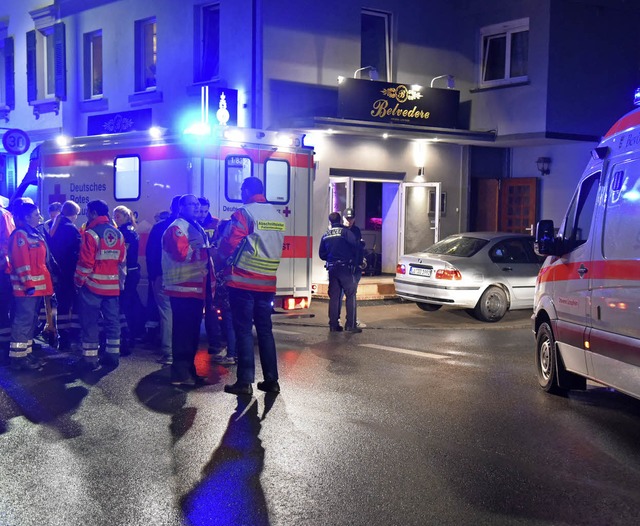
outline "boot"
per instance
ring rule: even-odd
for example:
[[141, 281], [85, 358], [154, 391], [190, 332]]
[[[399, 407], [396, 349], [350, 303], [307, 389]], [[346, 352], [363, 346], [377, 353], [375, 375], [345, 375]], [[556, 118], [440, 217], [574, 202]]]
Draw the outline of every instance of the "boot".
[[30, 354], [29, 356], [16, 358], [14, 357], [10, 358], [11, 364], [11, 369], [15, 371], [25, 371], [36, 370], [41, 369], [43, 365], [41, 361], [37, 358]]

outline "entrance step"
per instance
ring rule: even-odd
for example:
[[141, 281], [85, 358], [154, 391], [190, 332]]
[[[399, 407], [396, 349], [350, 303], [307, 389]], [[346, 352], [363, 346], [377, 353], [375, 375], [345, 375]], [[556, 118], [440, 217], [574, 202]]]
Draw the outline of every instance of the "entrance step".
[[[395, 288], [393, 281], [393, 276], [374, 276], [372, 277], [363, 277], [359, 283], [356, 298], [360, 301], [383, 300], [396, 299]], [[328, 299], [328, 283], [317, 283], [317, 291], [312, 298], [322, 299]]]

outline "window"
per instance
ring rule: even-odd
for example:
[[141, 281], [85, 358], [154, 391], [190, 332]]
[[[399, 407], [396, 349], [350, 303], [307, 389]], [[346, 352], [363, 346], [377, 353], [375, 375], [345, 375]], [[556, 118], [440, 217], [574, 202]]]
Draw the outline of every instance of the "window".
[[623, 260], [638, 259], [640, 240], [640, 234], [637, 220], [630, 220], [638, 217], [640, 208], [640, 161], [634, 160], [623, 165], [617, 165], [612, 170], [612, 175], [607, 196], [603, 238], [604, 256], [608, 259]]
[[480, 79], [480, 87], [489, 87], [526, 81], [528, 77], [528, 57], [529, 19], [528, 18], [485, 27], [480, 30], [481, 40], [480, 46], [481, 52], [481, 57], [479, 62], [481, 66]]
[[289, 178], [290, 170], [289, 163], [283, 160], [274, 160], [270, 159], [265, 162], [265, 179], [264, 183], [265, 189], [265, 197], [268, 202], [278, 204], [284, 204], [289, 202], [290, 196], [289, 197], [290, 187]]
[[219, 75], [219, 50], [220, 28], [220, 15], [219, 4], [210, 4], [195, 6], [194, 18], [195, 22], [194, 67], [194, 82], [198, 83], [210, 81], [216, 79]]
[[147, 19], [136, 21], [135, 25], [136, 41], [136, 61], [135, 90], [139, 92], [156, 89], [156, 78], [157, 43], [156, 28], [157, 30], [156, 18], [152, 17]]
[[[361, 57], [360, 61], [362, 69], [371, 66], [377, 70], [377, 79], [384, 81], [388, 81], [391, 77], [390, 73], [391, 53], [391, 37], [390, 30], [391, 14], [383, 12], [370, 10], [363, 10], [361, 16]], [[363, 70], [362, 74], [368, 73]], [[372, 80], [377, 80], [371, 76]]]
[[27, 32], [27, 83], [28, 101], [33, 102], [44, 99], [51, 99], [66, 100], [66, 54], [65, 31], [64, 23], [57, 23], [52, 25]]
[[6, 119], [9, 111], [15, 109], [15, 85], [14, 62], [14, 41], [13, 37], [0, 39], [0, 119]]
[[563, 233], [563, 238], [566, 244], [567, 251], [570, 251], [585, 243], [589, 235], [595, 207], [599, 180], [600, 180], [600, 171], [584, 180], [573, 199], [566, 218]]
[[241, 202], [241, 185], [245, 178], [252, 176], [253, 168], [251, 158], [244, 156], [228, 156], [225, 160], [225, 191], [226, 199], [231, 202]]
[[136, 200], [140, 198], [141, 181], [140, 158], [137, 156], [123, 156], [117, 157], [114, 161], [114, 196], [116, 200]]
[[103, 94], [103, 70], [102, 31], [96, 31], [84, 34], [84, 99], [100, 98]]

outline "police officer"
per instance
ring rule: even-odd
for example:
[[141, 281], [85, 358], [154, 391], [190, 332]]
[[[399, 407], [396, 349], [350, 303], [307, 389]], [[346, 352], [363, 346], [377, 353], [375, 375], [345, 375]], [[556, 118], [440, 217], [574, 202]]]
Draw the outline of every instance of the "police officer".
[[319, 255], [322, 260], [327, 261], [325, 265], [329, 274], [329, 323], [331, 332], [338, 332], [342, 331], [339, 321], [339, 310], [341, 294], [343, 290], [346, 297], [346, 308], [347, 314], [345, 330], [352, 333], [359, 333], [363, 331], [356, 326], [356, 294], [357, 288], [356, 269], [359, 264], [358, 257], [360, 253], [360, 243], [349, 229], [343, 225], [341, 215], [337, 212], [332, 212], [329, 216], [330, 228], [322, 237], [319, 248]]

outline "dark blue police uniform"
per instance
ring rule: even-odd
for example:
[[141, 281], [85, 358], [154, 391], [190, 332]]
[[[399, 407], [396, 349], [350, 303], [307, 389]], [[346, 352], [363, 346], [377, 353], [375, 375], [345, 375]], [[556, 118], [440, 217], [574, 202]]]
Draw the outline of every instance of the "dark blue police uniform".
[[346, 297], [346, 310], [347, 314], [345, 330], [353, 332], [361, 332], [356, 327], [356, 296], [357, 288], [356, 269], [360, 263], [357, 259], [360, 248], [360, 242], [348, 228], [339, 223], [332, 223], [331, 227], [322, 237], [319, 248], [319, 257], [325, 261], [329, 276], [329, 323], [331, 331], [341, 331], [339, 324], [339, 309], [341, 298], [341, 294], [343, 290]]

